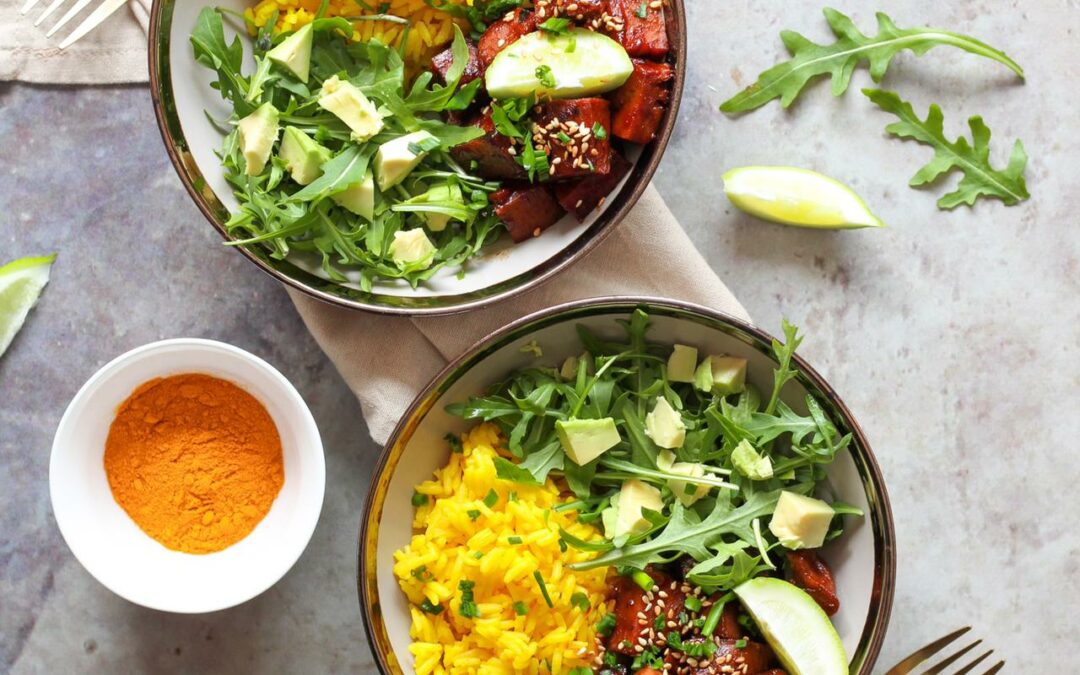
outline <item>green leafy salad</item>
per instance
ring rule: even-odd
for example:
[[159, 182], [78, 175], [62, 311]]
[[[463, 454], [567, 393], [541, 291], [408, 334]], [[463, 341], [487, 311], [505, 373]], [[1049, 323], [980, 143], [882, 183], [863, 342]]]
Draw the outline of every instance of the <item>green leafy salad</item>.
[[[459, 87], [469, 57], [468, 45], [457, 28], [452, 46], [453, 61], [442, 84], [433, 83], [433, 74], [425, 71], [409, 81], [401, 54], [376, 40], [356, 44], [345, 39], [355, 31], [347, 18], [319, 18], [292, 34], [276, 35], [267, 27], [254, 40], [254, 71], [243, 75], [244, 48], [240, 38], [227, 42], [220, 12], [205, 8], [190, 39], [198, 62], [218, 73], [214, 87], [234, 109], [229, 120], [213, 121], [226, 134], [219, 155], [240, 205], [226, 225], [235, 245], [264, 244], [277, 259], [298, 251], [320, 258], [323, 272], [335, 282], [356, 281], [365, 292], [378, 280], [403, 280], [415, 287], [445, 267], [462, 269], [464, 264], [503, 230], [487, 198], [499, 185], [469, 174], [447, 153], [452, 147], [483, 135], [481, 128], [451, 124], [443, 119], [446, 113], [468, 109], [482, 84], [478, 79]], [[346, 279], [346, 270], [359, 271], [359, 279]]]
[[777, 365], [770, 390], [759, 391], [746, 381], [747, 360], [730, 356], [699, 354], [695, 346], [658, 344], [648, 341], [649, 316], [640, 308], [623, 324], [626, 339], [611, 342], [578, 325], [583, 352], [556, 367], [535, 367], [517, 371], [487, 394], [447, 408], [464, 419], [495, 422], [501, 427], [514, 460], [497, 460], [498, 477], [521, 483], [541, 483], [550, 476], [561, 477], [577, 499], [557, 508], [577, 510], [580, 519], [603, 528], [605, 539], [599, 543], [582, 541], [564, 532], [565, 545], [596, 552], [591, 560], [571, 566], [582, 569], [611, 565], [627, 571], [679, 561], [686, 566], [685, 580], [709, 592], [727, 591], [760, 574], [772, 573], [784, 564], [782, 555], [772, 549], [813, 549], [841, 534], [844, 515], [863, 515], [859, 509], [832, 499], [825, 478], [830, 462], [852, 442], [851, 434], [841, 434], [812, 395], [805, 398], [805, 416], [780, 399], [785, 385], [798, 375], [791, 358], [801, 341], [794, 326], [784, 323], [785, 344], [774, 340], [772, 349]]

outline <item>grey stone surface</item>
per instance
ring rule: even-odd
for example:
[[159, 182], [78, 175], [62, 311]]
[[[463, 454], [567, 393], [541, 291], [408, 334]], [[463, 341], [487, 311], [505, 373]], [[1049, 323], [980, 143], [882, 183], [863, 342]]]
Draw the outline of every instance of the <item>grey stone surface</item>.
[[[48, 292], [0, 366], [0, 672], [372, 672], [355, 596], [356, 531], [374, 455], [355, 401], [303, 327], [280, 287], [225, 248], [189, 202], [163, 152], [145, 88], [57, 89], [5, 85], [0, 90], [0, 259], [60, 251]], [[959, 625], [970, 624], [1009, 661], [1009, 672], [1080, 672], [1075, 633], [1080, 587], [1079, 491], [1080, 317], [1076, 179], [1080, 142], [1077, 132], [1080, 8], [1075, 0], [1020, 2], [901, 0], [886, 8], [901, 25], [929, 24], [974, 34], [1007, 51], [1028, 69], [1023, 86], [998, 64], [948, 50], [900, 57], [884, 82], [918, 105], [942, 104], [948, 130], [959, 134], [968, 115], [982, 114], [995, 133], [995, 155], [1001, 162], [1013, 138], [1022, 137], [1032, 158], [1027, 174], [1033, 199], [1012, 209], [990, 202], [944, 214], [933, 205], [940, 188], [915, 192], [904, 185], [930, 151], [884, 137], [889, 120], [856, 91], [871, 82], [861, 70], [847, 96], [834, 100], [820, 83], [787, 112], [774, 105], [734, 121], [716, 112], [718, 103], [779, 57], [778, 30], [791, 27], [820, 40], [828, 33], [816, 3], [691, 0], [691, 69], [681, 123], [656, 182], [698, 246], [763, 327], [776, 330], [783, 315], [806, 328], [805, 355], [828, 377], [858, 416], [879, 456], [894, 502], [900, 560], [896, 604], [880, 671], [908, 651]], [[307, 552], [279, 585], [242, 607], [203, 616], [173, 616], [133, 606], [99, 586], [70, 555], [55, 526], [48, 499], [47, 468], [51, 437], [65, 406], [86, 378], [113, 356], [149, 341], [178, 335], [224, 339], [265, 357], [296, 384], [312, 408], [327, 445], [328, 483], [323, 517]], [[746, 164], [790, 164], [819, 169], [853, 185], [891, 226], [887, 230], [838, 233], [793, 230], [756, 222], [733, 211], [721, 194], [720, 173]], [[839, 2], [868, 31], [874, 19], [861, 2]]]

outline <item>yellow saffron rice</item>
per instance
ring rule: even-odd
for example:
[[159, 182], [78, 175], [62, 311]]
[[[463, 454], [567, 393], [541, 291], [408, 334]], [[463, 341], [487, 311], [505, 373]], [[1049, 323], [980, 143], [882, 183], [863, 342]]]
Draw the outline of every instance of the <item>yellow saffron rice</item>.
[[[401, 23], [385, 21], [359, 20], [353, 22], [356, 30], [353, 40], [365, 42], [377, 37], [383, 43], [399, 47], [403, 39], [407, 41], [403, 55], [410, 66], [426, 66], [429, 58], [452, 40], [454, 19], [449, 14], [431, 7], [421, 0], [330, 0], [327, 17], [355, 17], [382, 13], [392, 15], [409, 21], [408, 27]], [[291, 32], [313, 20], [322, 0], [260, 0], [244, 12], [247, 19], [255, 27], [263, 27], [278, 10], [277, 28], [281, 31]], [[455, 0], [458, 2], [472, 4], [473, 0]]]
[[[394, 573], [411, 604], [411, 649], [417, 674], [457, 674], [566, 673], [574, 668], [590, 665], [595, 655], [595, 625], [610, 609], [605, 567], [577, 573], [567, 568], [570, 563], [587, 559], [595, 554], [560, 547], [559, 527], [586, 541], [600, 538], [595, 527], [577, 522], [574, 511], [557, 512], [552, 508], [565, 501], [551, 479], [544, 486], [533, 487], [498, 479], [493, 459], [504, 453], [497, 427], [485, 423], [463, 435], [463, 454], [453, 454], [447, 466], [435, 472], [434, 478], [416, 487], [417, 493], [428, 496], [428, 503], [416, 509], [412, 543], [395, 553]], [[461, 615], [461, 581], [476, 582], [473, 591], [479, 616], [471, 619]], [[444, 609], [436, 615], [425, 612], [420, 607], [425, 600]], [[553, 607], [548, 606], [535, 573], [540, 573]], [[497, 499], [492, 507], [484, 502], [493, 490]]]

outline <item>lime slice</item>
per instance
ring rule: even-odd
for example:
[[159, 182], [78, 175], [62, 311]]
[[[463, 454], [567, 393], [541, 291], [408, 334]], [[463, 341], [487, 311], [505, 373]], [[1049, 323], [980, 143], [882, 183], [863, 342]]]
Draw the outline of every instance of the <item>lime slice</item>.
[[42, 290], [48, 282], [51, 266], [56, 257], [55, 254], [50, 256], [25, 258], [14, 261], [0, 268], [0, 357], [4, 353], [23, 324], [27, 315], [36, 302]]
[[734, 205], [745, 212], [770, 221], [793, 226], [829, 229], [848, 229], [885, 226], [858, 195], [842, 183], [816, 172], [796, 167], [761, 167], [734, 168], [723, 175], [725, 193]]
[[806, 592], [787, 582], [776, 578], [761, 577], [745, 582], [733, 590], [753, 618], [784, 667], [793, 675], [848, 675], [847, 657], [839, 636], [826, 614]]

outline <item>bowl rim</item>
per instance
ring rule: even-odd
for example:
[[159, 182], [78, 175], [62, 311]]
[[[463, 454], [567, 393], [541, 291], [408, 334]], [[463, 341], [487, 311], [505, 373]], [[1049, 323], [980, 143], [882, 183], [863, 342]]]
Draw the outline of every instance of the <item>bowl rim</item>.
[[[661, 315], [693, 321], [745, 341], [756, 349], [770, 356], [766, 348], [774, 338], [770, 333], [723, 311], [685, 301], [651, 296], [617, 295], [570, 301], [534, 312], [488, 334], [444, 367], [413, 400], [389, 437], [374, 464], [359, 528], [357, 579], [358, 594], [365, 631], [375, 663], [382, 673], [400, 673], [382, 621], [377, 589], [378, 573], [374, 551], [368, 552], [368, 541], [377, 542], [379, 520], [384, 507], [385, 487], [393, 468], [385, 474], [393, 455], [400, 453], [409, 437], [440, 396], [466, 372], [497, 350], [546, 326], [594, 315], [623, 314], [642, 306], [652, 315]], [[852, 454], [870, 506], [868, 517], [872, 528], [874, 545], [874, 567], [870, 607], [857, 648], [850, 663], [852, 674], [870, 675], [882, 649], [890, 618], [895, 591], [897, 561], [895, 524], [883, 474], [864, 432], [847, 406], [828, 382], [798, 353], [792, 358], [799, 371], [798, 381], [810, 391], [820, 393], [833, 418], [842, 423], [855, 438]]]
[[[54, 519], [64, 541], [72, 555], [89, 575], [111, 592], [134, 604], [156, 610], [180, 614], [202, 614], [231, 608], [247, 602], [273, 587], [292, 569], [308, 547], [319, 522], [325, 498], [325, 456], [320, 431], [308, 405], [294, 385], [276, 368], [264, 359], [239, 347], [220, 341], [202, 338], [171, 338], [150, 343], [133, 348], [117, 356], [95, 371], [79, 389], [67, 406], [56, 428], [49, 455], [49, 497]], [[188, 349], [197, 348], [217, 350], [235, 357], [252, 368], [265, 372], [293, 404], [297, 421], [302, 427], [303, 434], [312, 441], [312, 449], [302, 454], [315, 464], [309, 468], [316, 474], [318, 493], [307, 498], [318, 505], [298, 538], [295, 552], [281, 558], [280, 573], [275, 572], [270, 583], [253, 587], [223, 602], [209, 603], [203, 606], [176, 609], [155, 601], [134, 597], [129, 593], [120, 591], [104, 581], [98, 574], [84, 563], [79, 550], [72, 545], [65, 526], [65, 509], [57, 510], [54, 477], [63, 431], [72, 424], [77, 407], [90, 405], [93, 393], [105, 382], [140, 360], [152, 357], [155, 353], [172, 348]]]
[[[620, 225], [647, 189], [666, 151], [678, 118], [687, 76], [687, 29], [685, 0], [669, 0], [672, 19], [668, 27], [672, 45], [672, 63], [675, 73], [670, 104], [656, 138], [642, 149], [642, 154], [620, 192], [613, 197], [611, 205], [576, 239], [549, 259], [504, 281], [473, 292], [430, 297], [419, 297], [366, 294], [333, 284], [295, 268], [285, 261], [273, 263], [261, 248], [235, 247], [261, 270], [285, 285], [317, 300], [349, 309], [389, 315], [410, 316], [435, 316], [460, 314], [497, 303], [542, 285], [591, 252]], [[172, 15], [176, 0], [152, 0], [148, 33], [148, 62], [151, 98], [159, 131], [171, 163], [190, 197], [225, 242], [231, 240], [218, 214], [224, 208], [213, 195], [186, 148], [187, 142], [175, 108], [171, 72], [170, 47]], [[288, 265], [290, 274], [278, 269], [277, 265]]]

